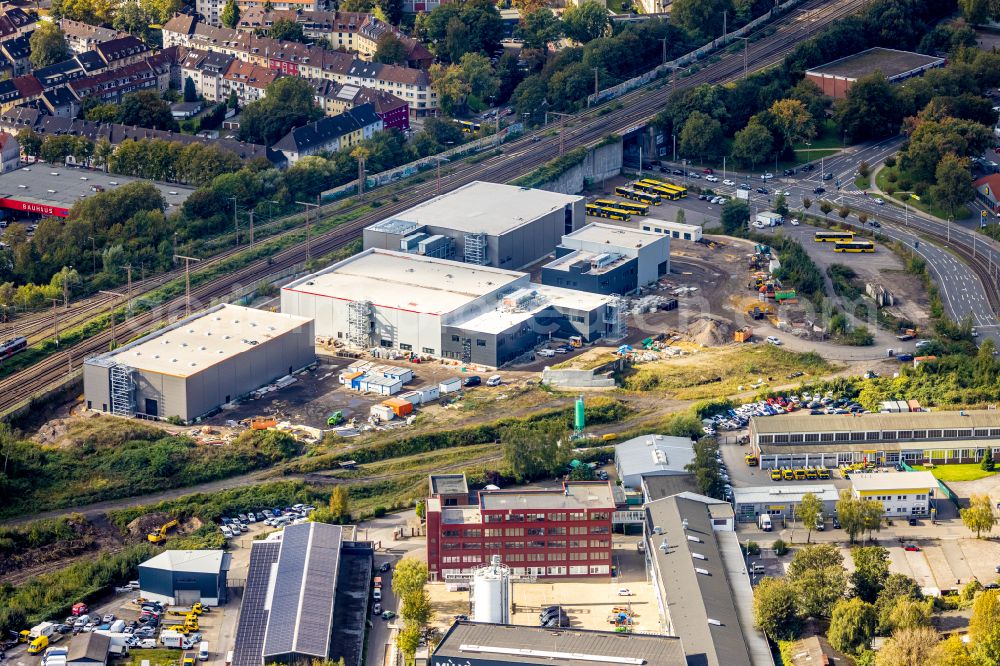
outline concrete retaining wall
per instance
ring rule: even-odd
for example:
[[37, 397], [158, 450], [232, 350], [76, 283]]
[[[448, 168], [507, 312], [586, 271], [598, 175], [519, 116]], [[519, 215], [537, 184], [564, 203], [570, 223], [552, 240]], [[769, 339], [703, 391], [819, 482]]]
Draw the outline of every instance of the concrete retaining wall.
[[582, 163], [568, 170], [553, 181], [540, 185], [539, 189], [566, 194], [577, 194], [583, 191], [587, 182], [595, 182], [608, 178], [619, 175], [623, 166], [623, 141], [620, 141], [589, 150], [585, 159]]
[[616, 387], [612, 372], [606, 370], [602, 372], [593, 370], [563, 369], [556, 370], [546, 367], [542, 373], [542, 381], [550, 386], [558, 388], [589, 389], [612, 389]]

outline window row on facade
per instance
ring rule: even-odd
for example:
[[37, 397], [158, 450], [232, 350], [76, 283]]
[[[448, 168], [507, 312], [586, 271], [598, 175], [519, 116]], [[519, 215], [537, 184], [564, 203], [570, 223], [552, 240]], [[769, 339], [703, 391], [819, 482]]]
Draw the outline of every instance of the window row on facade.
[[950, 439], [1000, 437], [1000, 428], [972, 428], [968, 429], [947, 429], [901, 430], [805, 433], [759, 434], [757, 440], [759, 444], [808, 443], [828, 442], [901, 441], [929, 439]]

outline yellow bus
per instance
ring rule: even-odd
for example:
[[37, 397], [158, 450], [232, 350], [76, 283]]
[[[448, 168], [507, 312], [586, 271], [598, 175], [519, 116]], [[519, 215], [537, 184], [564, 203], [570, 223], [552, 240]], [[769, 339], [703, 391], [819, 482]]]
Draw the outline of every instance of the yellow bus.
[[630, 212], [621, 209], [608, 206], [602, 206], [592, 203], [586, 205], [585, 209], [587, 215], [609, 219], [622, 221], [626, 221], [630, 219]]
[[854, 238], [854, 232], [848, 231], [817, 231], [814, 235], [814, 240], [817, 242], [851, 242]]
[[834, 252], [872, 253], [875, 253], [875, 247], [873, 241], [861, 240], [853, 241], [837, 242], [834, 247]]
[[677, 200], [681, 198], [680, 193], [672, 189], [667, 188], [658, 184], [645, 181], [637, 181], [632, 184], [633, 188], [639, 191], [658, 194], [661, 198], [671, 200]]
[[473, 133], [478, 132], [481, 128], [480, 123], [473, 122], [464, 120], [454, 120], [461, 128], [463, 132], [469, 133]]
[[646, 216], [648, 213], [649, 206], [645, 204], [628, 202], [609, 199], [599, 199], [592, 202], [600, 206], [615, 208], [627, 211], [632, 214]]
[[643, 181], [657, 185], [662, 188], [664, 188], [678, 192], [681, 198], [687, 197], [687, 188], [668, 181], [663, 181], [652, 178], [647, 178]]
[[639, 192], [629, 188], [620, 186], [615, 188], [615, 194], [623, 198], [650, 205], [659, 205], [661, 202], [661, 198], [658, 194], [654, 193]]

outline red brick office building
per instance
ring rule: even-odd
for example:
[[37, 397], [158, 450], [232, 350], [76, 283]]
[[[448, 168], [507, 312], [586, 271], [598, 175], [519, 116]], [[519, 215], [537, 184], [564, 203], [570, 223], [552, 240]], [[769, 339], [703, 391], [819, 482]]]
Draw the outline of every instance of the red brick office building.
[[615, 511], [615, 503], [609, 482], [566, 482], [562, 489], [530, 491], [480, 490], [471, 498], [464, 475], [432, 475], [430, 479], [430, 494], [426, 506], [428, 564], [430, 581], [445, 581], [468, 575], [496, 555], [518, 575], [546, 578], [581, 576], [610, 576], [612, 551], [612, 517]]

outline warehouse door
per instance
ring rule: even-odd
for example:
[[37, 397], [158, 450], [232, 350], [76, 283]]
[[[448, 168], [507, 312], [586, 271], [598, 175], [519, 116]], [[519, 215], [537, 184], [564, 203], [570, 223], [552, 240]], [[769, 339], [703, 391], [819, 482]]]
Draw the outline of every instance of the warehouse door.
[[174, 595], [176, 604], [182, 606], [189, 606], [200, 601], [200, 590], [175, 590]]
[[146, 407], [145, 411], [146, 415], [150, 416], [155, 417], [159, 416], [158, 411], [158, 400], [146, 398], [145, 403]]

